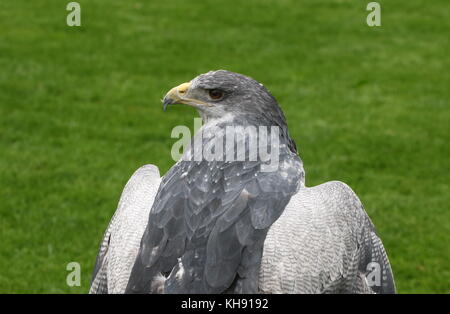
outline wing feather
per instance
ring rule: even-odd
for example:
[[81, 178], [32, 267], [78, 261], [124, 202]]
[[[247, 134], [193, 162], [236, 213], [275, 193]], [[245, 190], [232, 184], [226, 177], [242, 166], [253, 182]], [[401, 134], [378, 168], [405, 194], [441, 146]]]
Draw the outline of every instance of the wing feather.
[[[293, 197], [280, 218], [272, 225], [266, 238], [260, 276], [260, 290], [264, 292], [283, 293], [395, 293], [395, 286], [391, 268], [384, 247], [360, 201], [353, 191], [345, 183], [334, 181], [311, 188], [303, 188]], [[366, 277], [373, 269], [367, 267], [371, 263], [375, 263], [380, 266], [380, 281], [378, 285], [371, 284]]]
[[90, 293], [123, 293], [126, 286], [131, 268], [134, 263], [139, 247], [140, 240], [145, 229], [147, 217], [153, 202], [160, 180], [158, 167], [152, 165], [145, 165], [137, 170], [128, 181], [122, 193], [117, 209], [110, 222], [106, 230], [99, 250], [94, 268], [91, 285]]

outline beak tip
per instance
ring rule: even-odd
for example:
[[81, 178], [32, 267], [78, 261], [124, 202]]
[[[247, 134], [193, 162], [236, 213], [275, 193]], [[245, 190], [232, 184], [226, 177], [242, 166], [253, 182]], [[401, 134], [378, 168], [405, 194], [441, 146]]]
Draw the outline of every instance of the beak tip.
[[174, 103], [173, 102], [171, 99], [170, 99], [166, 97], [165, 97], [162, 102], [163, 102], [163, 111], [166, 111], [168, 106]]
[[174, 104], [179, 103], [177, 104], [183, 103], [181, 94], [185, 94], [189, 88], [191, 84], [192, 83], [184, 83], [180, 85], [171, 89], [164, 97], [162, 101], [163, 105], [163, 110], [166, 111], [168, 106]]

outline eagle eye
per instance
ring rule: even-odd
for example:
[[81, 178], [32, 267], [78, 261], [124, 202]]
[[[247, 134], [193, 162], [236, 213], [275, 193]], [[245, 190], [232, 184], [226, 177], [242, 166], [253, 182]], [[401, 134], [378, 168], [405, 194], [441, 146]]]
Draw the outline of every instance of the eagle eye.
[[213, 89], [209, 90], [209, 97], [214, 100], [219, 100], [223, 98], [224, 94], [224, 92], [220, 90], [216, 89]]

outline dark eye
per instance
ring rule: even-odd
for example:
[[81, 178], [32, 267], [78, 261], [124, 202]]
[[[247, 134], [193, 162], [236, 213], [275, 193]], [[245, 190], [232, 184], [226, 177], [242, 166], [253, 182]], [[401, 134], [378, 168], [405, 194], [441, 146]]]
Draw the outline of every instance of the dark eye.
[[209, 95], [211, 99], [218, 100], [222, 98], [223, 98], [224, 94], [224, 92], [220, 90], [216, 89], [211, 89], [213, 90], [209, 90]]

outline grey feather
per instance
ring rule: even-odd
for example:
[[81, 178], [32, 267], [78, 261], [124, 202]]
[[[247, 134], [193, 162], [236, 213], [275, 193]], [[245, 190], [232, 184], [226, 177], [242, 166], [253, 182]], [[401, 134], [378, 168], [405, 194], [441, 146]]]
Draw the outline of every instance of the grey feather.
[[114, 215], [109, 224], [100, 247], [92, 278], [90, 293], [123, 293], [129, 278], [131, 268], [135, 261], [139, 248], [139, 244], [146, 225], [146, 220], [158, 188], [160, 183], [160, 177], [158, 168], [153, 165], [147, 165], [140, 168], [135, 172], [126, 185], [120, 199], [118, 207]]
[[[266, 293], [395, 293], [395, 285], [390, 265], [385, 251], [380, 239], [376, 234], [374, 228], [361, 203], [352, 190], [345, 183], [333, 181], [314, 187], [301, 189], [291, 200], [281, 217], [273, 224], [268, 233], [264, 247], [264, 252], [260, 274], [260, 291]], [[380, 266], [380, 285], [368, 285], [366, 278], [368, 265], [373, 262]]]

